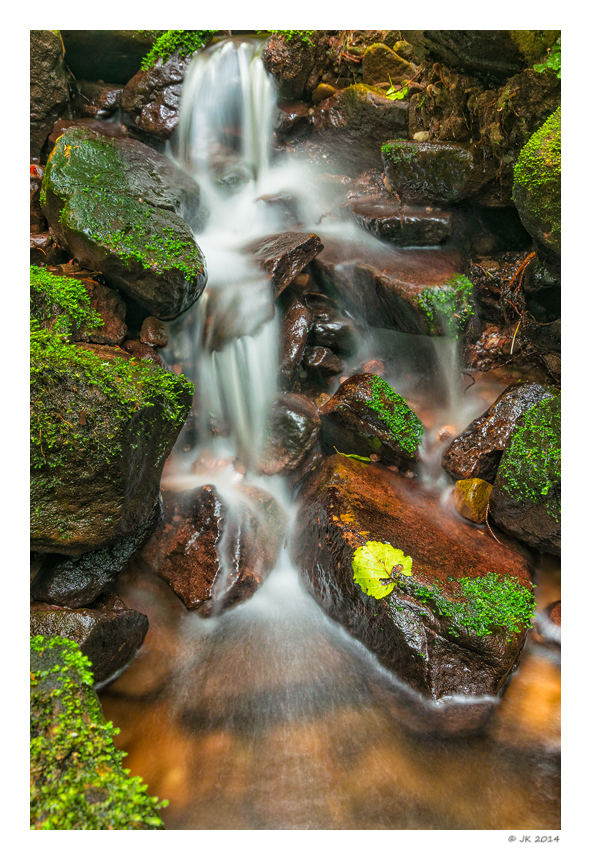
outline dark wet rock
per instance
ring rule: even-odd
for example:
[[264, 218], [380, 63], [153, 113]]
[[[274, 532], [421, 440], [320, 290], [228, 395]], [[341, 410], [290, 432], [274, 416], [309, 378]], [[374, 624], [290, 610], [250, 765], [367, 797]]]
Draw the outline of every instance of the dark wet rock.
[[361, 84], [355, 84], [340, 91], [330, 98], [322, 102], [314, 109], [313, 122], [314, 126], [310, 141], [321, 146], [327, 168], [354, 175], [370, 168], [381, 168], [381, 147], [385, 140], [406, 139], [408, 130], [408, 101], [387, 99], [381, 90]]
[[313, 319], [312, 313], [292, 290], [287, 290], [282, 294], [289, 297], [283, 320], [282, 331], [282, 349], [279, 369], [280, 383], [289, 389], [293, 387], [308, 339]]
[[301, 101], [289, 101], [279, 100], [276, 108], [274, 126], [275, 131], [280, 139], [295, 136], [302, 134], [308, 130], [311, 122], [309, 105]]
[[421, 422], [400, 396], [380, 377], [370, 374], [356, 374], [342, 383], [332, 398], [320, 408], [322, 422], [321, 447], [325, 454], [332, 454], [335, 450], [346, 455], [351, 454], [367, 457], [375, 454], [386, 465], [394, 465], [403, 469], [411, 469], [417, 462], [419, 445], [424, 431]]
[[536, 31], [486, 30], [402, 30], [402, 35], [421, 57], [427, 52], [436, 59], [440, 60], [452, 68], [474, 73], [485, 77], [500, 78], [508, 77], [541, 60], [560, 34], [557, 30]]
[[142, 342], [158, 348], [163, 348], [167, 346], [169, 338], [168, 330], [166, 324], [154, 317], [148, 317], [143, 320], [140, 335], [140, 339]]
[[247, 250], [251, 252], [256, 262], [262, 270], [268, 272], [271, 277], [276, 298], [280, 295], [283, 290], [292, 283], [294, 279], [320, 252], [324, 247], [318, 236], [312, 233], [287, 232], [266, 237], [250, 246]]
[[122, 348], [134, 358], [147, 360], [163, 368], [168, 369], [164, 361], [155, 348], [143, 342], [136, 338], [132, 338], [127, 340], [122, 344]]
[[532, 406], [518, 421], [503, 454], [497, 473], [490, 499], [490, 513], [494, 522], [507, 533], [540, 551], [560, 556], [561, 542], [560, 516], [561, 494], [561, 461], [560, 452], [561, 426], [560, 395], [556, 394], [547, 398]]
[[312, 327], [310, 340], [313, 345], [330, 348], [335, 353], [339, 356], [349, 356], [353, 354], [355, 346], [355, 328], [352, 322], [348, 320], [337, 318], [326, 320], [315, 320]]
[[64, 53], [61, 39], [58, 31], [46, 30], [30, 30], [30, 153], [32, 157], [39, 157], [44, 144], [57, 118], [64, 115], [69, 108], [70, 92], [70, 79], [64, 61]]
[[300, 467], [314, 446], [320, 433], [321, 423], [317, 407], [308, 397], [296, 394], [281, 394], [274, 403], [270, 413], [264, 449], [257, 470], [266, 475], [291, 472]]
[[534, 383], [516, 383], [505, 390], [484, 414], [473, 421], [451, 444], [445, 451], [442, 458], [442, 465], [450, 476], [455, 480], [463, 480], [479, 478], [490, 483], [494, 482], [501, 458], [519, 419], [534, 405], [549, 397], [549, 390], [541, 385]]
[[74, 556], [66, 556], [59, 554], [47, 554], [40, 569], [31, 584], [31, 594], [34, 599], [50, 604], [70, 608], [87, 607], [101, 595], [113, 583], [132, 557], [147, 541], [162, 519], [162, 499], [158, 497], [153, 514], [137, 532], [111, 546], [96, 551]]
[[108, 595], [95, 602], [92, 607], [76, 609], [57, 609], [44, 604], [33, 604], [31, 608], [30, 623], [31, 636], [41, 635], [50, 638], [58, 636], [72, 640], [78, 644], [83, 654], [91, 660], [95, 683], [103, 682], [125, 667], [133, 658], [143, 643], [148, 629], [148, 618], [140, 612], [127, 608], [123, 602], [114, 595]]
[[171, 319], [184, 311], [199, 298], [206, 284], [205, 262], [187, 221], [195, 217], [199, 207], [199, 187], [166, 158], [138, 141], [113, 139], [101, 136], [89, 129], [74, 128], [65, 132], [54, 148], [45, 173], [42, 191], [42, 205], [53, 235], [89, 270], [102, 272], [111, 285], [130, 295], [151, 314], [162, 319]]
[[99, 119], [110, 117], [120, 106], [123, 87], [115, 84], [99, 83], [95, 81], [77, 80], [77, 92], [73, 99], [73, 105], [77, 115]]
[[321, 346], [309, 346], [304, 350], [303, 365], [311, 371], [324, 377], [334, 376], [342, 373], [344, 366], [342, 361], [331, 349]]
[[285, 526], [285, 515], [275, 499], [263, 491], [255, 488], [244, 488], [244, 501], [229, 508], [213, 486], [207, 485], [196, 489], [182, 492], [164, 491], [164, 522], [156, 531], [142, 552], [145, 562], [167, 582], [188, 608], [204, 616], [220, 612], [250, 597], [274, 567], [283, 542]]
[[371, 198], [366, 198], [353, 202], [351, 210], [356, 221], [375, 236], [399, 246], [429, 246], [441, 244], [450, 238], [452, 233], [452, 211], [430, 207], [405, 206], [391, 202], [385, 202]]
[[69, 258], [69, 254], [57, 244], [49, 232], [30, 234], [30, 261], [31, 265], [52, 265], [61, 263]]
[[74, 75], [78, 80], [102, 82], [106, 81], [125, 85], [139, 69], [143, 58], [149, 52], [154, 40], [149, 34], [131, 30], [61, 30], [67, 55], [67, 62]]
[[311, 270], [319, 281], [338, 296], [340, 304], [357, 320], [381, 328], [389, 328], [414, 334], [443, 334], [443, 324], [433, 311], [430, 299], [436, 290], [442, 290], [457, 298], [458, 309], [464, 317], [469, 310], [466, 296], [461, 293], [466, 281], [457, 279], [464, 266], [462, 255], [457, 250], [439, 249], [416, 249], [412, 251], [402, 251], [384, 246], [372, 246], [359, 242], [346, 242], [324, 239], [324, 250], [313, 262]]
[[190, 56], [181, 59], [177, 50], [166, 61], [158, 60], [154, 67], [146, 71], [138, 71], [124, 88], [121, 98], [122, 119], [136, 135], [149, 141], [164, 142], [170, 138], [179, 121], [182, 85], [192, 57]]
[[546, 324], [558, 320], [561, 315], [561, 284], [560, 279], [551, 274], [541, 261], [536, 257], [526, 271], [523, 281], [523, 289], [525, 301], [525, 307], [528, 313], [535, 321]]
[[192, 400], [192, 386], [182, 377], [166, 372], [148, 361], [136, 361], [120, 348], [93, 344], [83, 345], [60, 344], [59, 349], [50, 341], [41, 339], [32, 343], [31, 434], [32, 455], [31, 516], [32, 550], [76, 555], [103, 548], [137, 532], [151, 517], [160, 489], [160, 478], [164, 463], [189, 412]]
[[466, 480], [460, 480], [456, 482], [454, 489], [454, 501], [457, 512], [466, 519], [478, 524], [483, 524], [486, 520], [489, 500], [493, 485], [479, 478], [473, 478]]
[[560, 271], [559, 261], [561, 245], [561, 113], [560, 107], [530, 139], [521, 152], [515, 166], [513, 192], [513, 199], [523, 224], [534, 240], [535, 245], [546, 258], [546, 265], [551, 267], [557, 275]]
[[[474, 696], [499, 693], [518, 657], [526, 635], [526, 625], [522, 620], [513, 634], [503, 627], [492, 627], [490, 634], [478, 635], [459, 619], [454, 622], [455, 608], [463, 606], [463, 577], [475, 585], [492, 570], [501, 584], [531, 591], [531, 561], [511, 546], [497, 544], [484, 530], [475, 528], [441, 506], [439, 493], [426, 490], [416, 482], [377, 465], [366, 465], [335, 454], [305, 479], [300, 492], [293, 553], [313, 596], [330, 616], [361, 640], [390, 671], [427, 696], [436, 699], [452, 695]], [[378, 600], [364, 593], [353, 579], [352, 558], [355, 549], [371, 541], [386, 542], [412, 558], [412, 577], [399, 576], [400, 583], [389, 595]]]
[[86, 117], [70, 119], [60, 118], [54, 125], [48, 138], [48, 145], [50, 153], [57, 141], [68, 129], [74, 128], [89, 129], [97, 134], [112, 138], [126, 138], [128, 135], [126, 127], [120, 123], [93, 118]]
[[39, 197], [40, 197], [41, 184], [44, 173], [44, 168], [39, 165], [31, 164], [30, 167], [30, 233], [35, 234], [42, 233], [47, 230], [47, 222], [41, 210]]
[[382, 83], [389, 83], [394, 86], [398, 86], [412, 78], [418, 69], [386, 45], [381, 43], [374, 43], [368, 47], [364, 54], [362, 63], [363, 83], [367, 85], [374, 85]]
[[385, 142], [381, 149], [385, 173], [392, 189], [403, 202], [447, 205], [458, 202], [472, 196], [482, 183], [482, 172], [478, 167], [471, 149], [460, 144], [452, 143], [436, 143], [394, 140]]
[[561, 601], [559, 600], [548, 605], [539, 613], [534, 622], [533, 633], [534, 639], [544, 645], [554, 649], [560, 649], [561, 645]]
[[314, 64], [315, 49], [312, 45], [303, 41], [298, 34], [289, 39], [282, 35], [272, 35], [267, 42], [263, 51], [262, 58], [265, 68], [275, 81], [280, 98], [287, 99], [300, 99], [304, 93], [304, 88]]

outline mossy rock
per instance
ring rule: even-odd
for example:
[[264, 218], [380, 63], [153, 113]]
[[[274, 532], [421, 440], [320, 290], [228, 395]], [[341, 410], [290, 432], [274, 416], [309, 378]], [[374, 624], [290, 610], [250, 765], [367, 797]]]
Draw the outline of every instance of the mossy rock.
[[385, 44], [376, 43], [369, 46], [362, 57], [363, 84], [372, 85], [390, 82], [397, 85], [412, 78], [416, 70], [413, 66]]
[[108, 546], [136, 532], [151, 517], [158, 498], [163, 465], [190, 410], [193, 386], [186, 380], [146, 360], [137, 360], [116, 347], [67, 344], [51, 331], [33, 327], [31, 338], [31, 532], [33, 550], [77, 554]]
[[413, 203], [440, 204], [455, 203], [470, 197], [480, 186], [481, 172], [477, 170], [472, 152], [469, 148], [456, 143], [438, 143], [392, 140], [383, 144], [381, 150], [385, 173], [393, 190], [404, 202]]
[[561, 248], [561, 111], [559, 107], [532, 136], [520, 152], [514, 172], [513, 199], [523, 225], [537, 243], [559, 257]]
[[559, 394], [553, 394], [530, 408], [519, 420], [501, 459], [490, 500], [490, 512], [493, 519], [503, 530], [539, 550], [560, 555], [561, 456], [561, 403]]
[[78, 645], [67, 638], [31, 637], [31, 813], [30, 830], [164, 830], [159, 810], [165, 804], [148, 795], [140, 777], [129, 777], [129, 771], [122, 767], [123, 754], [114, 747], [113, 736], [119, 731], [104, 719], [98, 698], [94, 691], [90, 660], [81, 653]]
[[188, 176], [178, 169], [163, 155], [135, 140], [111, 138], [85, 128], [71, 127], [59, 138], [49, 158], [42, 185], [41, 206], [55, 238], [89, 270], [102, 272], [109, 283], [130, 296], [151, 314], [161, 319], [171, 319], [188, 309], [201, 295], [207, 280], [204, 258], [185, 219], [195, 219], [199, 205], [199, 188]]

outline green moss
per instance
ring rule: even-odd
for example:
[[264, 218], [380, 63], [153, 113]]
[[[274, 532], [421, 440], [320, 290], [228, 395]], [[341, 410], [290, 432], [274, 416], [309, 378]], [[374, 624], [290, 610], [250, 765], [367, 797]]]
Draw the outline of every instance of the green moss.
[[561, 79], [561, 41], [559, 36], [554, 44], [548, 51], [548, 55], [544, 61], [538, 64], [534, 64], [533, 69], [540, 74], [547, 70], [556, 74], [557, 78]]
[[31, 317], [42, 326], [50, 325], [54, 332], [69, 337], [83, 325], [93, 329], [104, 325], [102, 318], [91, 306], [89, 294], [78, 279], [56, 275], [40, 267], [30, 266], [30, 277]]
[[154, 67], [159, 60], [166, 62], [172, 54], [178, 51], [179, 57], [183, 59], [204, 47], [218, 31], [208, 30], [199, 31], [187, 30], [157, 30], [153, 31], [138, 31], [138, 33], [151, 35], [155, 37], [155, 41], [151, 49], [142, 61], [141, 69], [145, 71]]
[[381, 150], [382, 155], [386, 157], [392, 164], [402, 163], [408, 165], [415, 165], [418, 160], [417, 149], [416, 145], [411, 142], [402, 140], [403, 141], [391, 141], [382, 145]]
[[[125, 352], [108, 360], [90, 350], [67, 343], [53, 331], [40, 328], [34, 320], [31, 329], [31, 465], [34, 470], [59, 467], [66, 462], [68, 449], [74, 449], [80, 456], [104, 458], [107, 462], [122, 453], [115, 443], [114, 424], [131, 426], [136, 414], [158, 403], [163, 420], [179, 430], [188, 415], [187, 401], [193, 390], [192, 384], [182, 376], [171, 373], [149, 361], [130, 359]], [[87, 412], [89, 401], [86, 393], [91, 386], [98, 386], [105, 397], [112, 402], [112, 431], [100, 443], [92, 430], [94, 421], [104, 422], [104, 417]], [[61, 384], [70, 392], [66, 410], [56, 404], [54, 391]], [[136, 427], [136, 434], [150, 434], [148, 421]], [[80, 423], [80, 414], [84, 414], [84, 424]]]
[[411, 580], [399, 581], [399, 588], [424, 603], [433, 603], [438, 613], [450, 619], [451, 623], [449, 630], [450, 635], [456, 637], [463, 631], [479, 637], [503, 630], [510, 640], [512, 633], [519, 633], [532, 626], [531, 620], [535, 609], [535, 602], [532, 591], [520, 584], [516, 577], [508, 576], [501, 579], [497, 573], [490, 572], [477, 578], [463, 577], [458, 580], [458, 599], [452, 600], [444, 596], [439, 585], [419, 585]]
[[557, 523], [560, 519], [561, 445], [561, 420], [560, 395], [554, 395], [547, 398], [530, 408], [519, 421], [503, 454], [497, 474], [496, 486], [522, 503], [536, 504], [545, 503], [547, 512]]
[[554, 178], [556, 174], [560, 174], [561, 164], [561, 108], [558, 108], [532, 136], [521, 151], [514, 170], [514, 181], [527, 189], [531, 189], [544, 184], [550, 179]]
[[380, 377], [374, 376], [371, 383], [372, 395], [368, 403], [378, 416], [387, 426], [393, 441], [410, 454], [415, 454], [422, 439], [423, 431], [423, 425], [416, 415], [407, 405], [403, 398], [395, 392], [393, 388]]
[[146, 795], [146, 788], [139, 777], [131, 777], [121, 763], [125, 754], [116, 749], [112, 738], [120, 731], [104, 719], [93, 685], [90, 660], [83, 655], [76, 643], [65, 638], [31, 637], [31, 830], [106, 830], [165, 829], [158, 811], [168, 803]]
[[[313, 45], [312, 38], [311, 38], [314, 33], [314, 30], [272, 30], [264, 32], [269, 32], [274, 35], [279, 35], [284, 37], [288, 41], [292, 41], [294, 38], [299, 40], [303, 43]], [[259, 34], [265, 31], [257, 31]]]
[[465, 275], [455, 274], [443, 286], [424, 289], [418, 299], [418, 304], [425, 313], [433, 332], [440, 324], [448, 336], [457, 339], [474, 312], [472, 304], [473, 284]]

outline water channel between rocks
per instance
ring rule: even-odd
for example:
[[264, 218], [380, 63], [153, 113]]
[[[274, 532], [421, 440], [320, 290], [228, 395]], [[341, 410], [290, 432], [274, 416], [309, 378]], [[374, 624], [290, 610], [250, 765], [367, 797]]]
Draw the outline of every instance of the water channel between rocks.
[[[148, 783], [150, 793], [171, 801], [163, 816], [167, 829], [559, 829], [559, 664], [553, 652], [529, 637], [516, 670], [503, 697], [482, 696], [470, 702], [460, 696], [429, 702], [381, 665], [375, 656], [326, 615], [301, 582], [286, 543], [275, 569], [250, 599], [233, 608], [204, 617], [191, 612], [140, 555], [119, 579], [116, 588], [126, 605], [148, 615], [150, 627], [142, 649], [127, 670], [100, 691], [105, 716], [122, 729], [117, 744], [129, 754], [125, 764]], [[277, 392], [278, 322], [269, 316], [270, 285], [244, 250], [265, 236], [285, 229], [280, 202], [289, 196], [302, 230], [319, 234], [329, 255], [345, 254], [386, 255], [412, 280], [413, 267], [454, 267], [453, 250], [391, 249], [357, 226], [326, 217], [312, 177], [301, 164], [272, 160], [271, 134], [274, 97], [253, 41], [231, 40], [202, 53], [185, 80], [179, 138], [170, 155], [198, 180], [209, 215], [206, 227], [195, 231], [208, 263], [208, 288], [197, 304], [172, 326], [167, 358], [196, 384], [195, 420], [183, 431], [163, 476], [164, 491], [215, 486], [231, 510], [246, 484], [272, 494], [282, 505], [292, 526], [299, 513], [282, 478], [257, 474], [267, 412]], [[442, 447], [493, 402], [506, 384], [490, 375], [462, 376], [454, 339], [405, 334], [367, 325], [343, 376], [373, 360], [383, 364], [383, 375], [417, 412], [426, 429], [422, 470], [417, 480], [447, 506], [450, 485], [440, 466]], [[537, 573], [536, 601], [540, 608], [559, 598], [559, 576], [553, 556], [543, 557]], [[449, 731], [468, 706], [486, 708], [489, 717], [477, 731]]]

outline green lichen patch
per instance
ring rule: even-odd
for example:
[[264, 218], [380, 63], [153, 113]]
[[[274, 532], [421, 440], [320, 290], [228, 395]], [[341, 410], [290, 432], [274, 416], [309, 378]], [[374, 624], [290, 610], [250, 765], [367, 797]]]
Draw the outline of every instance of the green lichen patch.
[[561, 410], [560, 395], [554, 395], [547, 398], [530, 408], [520, 419], [502, 456], [495, 482], [495, 488], [528, 505], [545, 504], [547, 514], [559, 523], [560, 517], [561, 457]]
[[140, 777], [131, 777], [128, 770], [122, 767], [123, 752], [116, 750], [113, 739], [119, 730], [104, 719], [99, 701], [94, 691], [90, 660], [82, 654], [78, 645], [69, 639], [36, 636], [31, 638], [31, 830], [163, 830], [164, 826], [158, 811], [168, 803], [148, 796]]
[[30, 266], [30, 277], [31, 318], [42, 327], [49, 327], [57, 334], [70, 337], [84, 325], [90, 328], [97, 328], [104, 325], [102, 318], [91, 306], [89, 294], [78, 279], [56, 275], [40, 267]]
[[387, 427], [393, 440], [404, 450], [412, 455], [416, 453], [422, 439], [423, 431], [423, 426], [420, 420], [408, 406], [402, 397], [395, 392], [393, 388], [380, 377], [374, 376], [371, 383], [371, 397], [366, 404], [373, 409], [379, 418]]
[[150, 35], [156, 38], [151, 49], [142, 61], [141, 69], [146, 71], [154, 67], [158, 61], [166, 62], [174, 52], [178, 52], [181, 59], [185, 58], [204, 47], [218, 31], [208, 30], [199, 31], [189, 30], [155, 30], [151, 31], [138, 31], [138, 34]]
[[417, 301], [419, 306], [426, 315], [432, 335], [442, 329], [444, 334], [457, 340], [474, 312], [472, 301], [473, 291], [473, 284], [465, 275], [455, 274], [446, 283], [439, 287], [426, 288], [421, 293]]
[[457, 638], [462, 632], [480, 637], [497, 633], [501, 631], [510, 641], [512, 634], [518, 634], [531, 627], [535, 608], [535, 600], [532, 591], [512, 576], [500, 577], [496, 572], [489, 572], [485, 575], [477, 577], [463, 577], [457, 580], [457, 594], [452, 600], [444, 595], [440, 585], [422, 585], [412, 580], [400, 580], [399, 588], [424, 604], [432, 604], [439, 615], [444, 616], [450, 620], [449, 634]]

